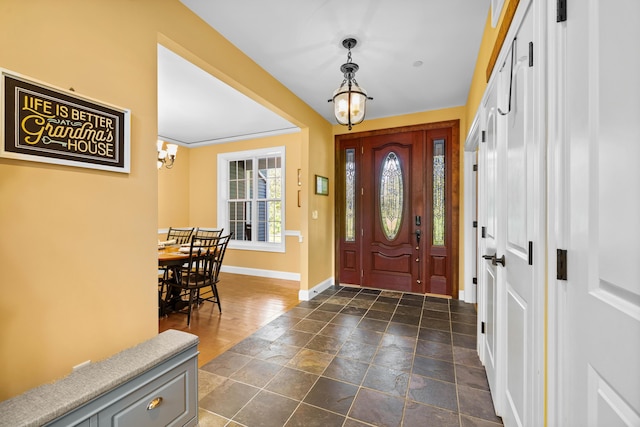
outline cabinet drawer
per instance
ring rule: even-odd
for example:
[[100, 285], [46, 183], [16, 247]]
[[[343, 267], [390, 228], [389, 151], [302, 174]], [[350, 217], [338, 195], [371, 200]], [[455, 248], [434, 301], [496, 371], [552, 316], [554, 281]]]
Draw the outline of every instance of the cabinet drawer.
[[197, 403], [190, 401], [198, 393], [193, 393], [188, 390], [194, 387], [196, 379], [194, 370], [183, 365], [177, 367], [109, 407], [99, 412], [98, 417], [98, 423], [100, 427], [106, 426], [115, 427], [148, 426], [183, 426], [196, 417]]

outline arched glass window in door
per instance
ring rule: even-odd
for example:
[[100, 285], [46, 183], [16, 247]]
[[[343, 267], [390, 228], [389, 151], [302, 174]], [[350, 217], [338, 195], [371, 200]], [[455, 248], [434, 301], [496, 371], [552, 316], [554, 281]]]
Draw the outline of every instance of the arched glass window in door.
[[383, 232], [388, 240], [392, 240], [396, 237], [401, 225], [403, 202], [403, 181], [401, 165], [398, 156], [393, 152], [389, 152], [385, 158], [381, 166], [380, 185], [379, 184], [380, 198], [380, 217]]

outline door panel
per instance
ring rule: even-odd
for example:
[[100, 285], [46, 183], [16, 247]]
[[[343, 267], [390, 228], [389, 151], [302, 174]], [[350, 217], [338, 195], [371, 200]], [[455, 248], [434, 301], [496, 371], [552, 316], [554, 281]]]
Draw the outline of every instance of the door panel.
[[362, 239], [363, 267], [363, 286], [424, 293], [424, 288], [420, 282], [420, 252], [418, 245], [414, 217], [423, 215], [422, 184], [423, 148], [421, 131], [405, 133], [367, 138], [367, 147], [363, 156], [363, 235]]
[[[496, 289], [497, 281], [495, 268], [485, 268], [483, 284], [486, 304], [485, 331], [485, 337], [486, 344], [485, 353], [486, 357], [485, 364], [489, 383], [492, 390], [496, 390], [497, 384], [497, 335], [498, 331], [497, 312], [497, 291]], [[495, 393], [492, 391], [492, 395], [495, 400]]]
[[638, 139], [640, 132], [640, 81], [636, 72], [640, 67], [640, 57], [628, 53], [637, 50], [640, 31], [637, 21], [640, 16], [640, 4], [637, 0], [589, 1], [572, 3], [570, 19], [566, 22], [566, 106], [567, 122], [566, 141], [568, 177], [567, 191], [568, 203], [560, 213], [568, 218], [567, 248], [568, 252], [568, 281], [558, 283], [558, 300], [567, 306], [561, 306], [560, 328], [567, 343], [560, 355], [561, 373], [562, 424], [592, 426], [640, 426], [640, 281], [640, 264], [637, 257], [640, 252], [640, 173], [637, 164], [640, 154]]
[[484, 347], [480, 349], [487, 376], [496, 412], [500, 414], [501, 402], [501, 374], [499, 370], [500, 357], [499, 350], [500, 336], [503, 325], [500, 321], [500, 309], [498, 276], [498, 268], [482, 256], [497, 254], [499, 234], [497, 213], [498, 205], [498, 159], [497, 102], [498, 86], [493, 80], [488, 87], [486, 99], [483, 109], [485, 116], [484, 122], [486, 128], [484, 142], [480, 145], [478, 170], [480, 175], [479, 196], [480, 237], [479, 258], [478, 264], [480, 272], [479, 292], [482, 296], [482, 305], [479, 309], [480, 321], [485, 321], [485, 335], [479, 339]]
[[533, 261], [529, 264], [529, 253], [536, 238], [534, 233], [542, 227], [535, 224], [534, 211], [544, 209], [542, 194], [535, 192], [536, 180], [541, 180], [542, 170], [535, 171], [536, 148], [541, 146], [542, 141], [536, 141], [534, 106], [534, 69], [529, 60], [529, 43], [533, 41], [533, 14], [531, 8], [525, 15], [512, 44], [512, 68], [510, 78], [511, 110], [502, 118], [505, 122], [503, 135], [506, 141], [506, 176], [504, 188], [506, 192], [505, 278], [506, 302], [506, 324], [505, 405], [503, 416], [505, 425], [521, 426], [534, 425], [533, 414], [536, 372], [533, 353], [537, 350], [533, 328], [535, 312], [532, 308], [532, 296], [534, 268]]

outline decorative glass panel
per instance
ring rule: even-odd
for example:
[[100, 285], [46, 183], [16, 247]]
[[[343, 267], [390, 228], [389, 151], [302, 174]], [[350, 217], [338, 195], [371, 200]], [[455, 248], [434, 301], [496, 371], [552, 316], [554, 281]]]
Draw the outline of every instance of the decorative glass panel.
[[356, 193], [355, 184], [355, 149], [351, 148], [346, 150], [345, 187], [345, 241], [351, 242], [355, 241], [355, 191]]
[[445, 140], [434, 140], [433, 155], [433, 215], [433, 240], [432, 244], [435, 246], [445, 246], [445, 154]]
[[401, 166], [399, 159], [394, 152], [390, 152], [383, 161], [381, 169], [380, 182], [380, 215], [382, 228], [388, 240], [392, 240], [397, 236], [401, 223], [403, 204], [403, 182]]

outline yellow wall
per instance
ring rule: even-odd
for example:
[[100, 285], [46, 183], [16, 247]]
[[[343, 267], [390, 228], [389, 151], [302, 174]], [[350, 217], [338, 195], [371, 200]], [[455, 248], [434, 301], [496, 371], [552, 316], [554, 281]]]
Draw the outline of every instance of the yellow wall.
[[[301, 133], [290, 134], [223, 144], [212, 145], [191, 149], [190, 198], [191, 202], [189, 209], [190, 225], [195, 226], [224, 227], [217, 222], [217, 154], [281, 146], [285, 146], [286, 166], [285, 173], [286, 185], [285, 230], [300, 231], [300, 221], [302, 210], [297, 205], [297, 192], [299, 188], [297, 184], [297, 170], [302, 168], [301, 161]], [[229, 266], [279, 271], [283, 272], [300, 273], [300, 244], [296, 236], [286, 237], [286, 253], [280, 253], [229, 249], [225, 256], [225, 264]]]
[[491, 10], [489, 10], [485, 24], [485, 28], [481, 42], [466, 105], [466, 126], [461, 128], [461, 143], [464, 143], [468, 132], [472, 124], [487, 86], [486, 70], [498, 35], [500, 26], [504, 19], [508, 4], [510, 0], [506, 0], [498, 22], [495, 28], [491, 26]]
[[[331, 125], [176, 0], [67, 0], [55, 2], [47, 0], [4, 0], [0, 2], [0, 66], [64, 89], [74, 86], [76, 93], [131, 110], [131, 174], [123, 174], [13, 160], [0, 159], [0, 267], [3, 273], [0, 288], [0, 400], [68, 374], [72, 366], [87, 360], [100, 360], [157, 334], [157, 250], [158, 206], [167, 202], [158, 198], [158, 183], [167, 172], [156, 169], [157, 111], [157, 46], [159, 42], [222, 80], [274, 110], [302, 128], [300, 151], [303, 163], [310, 158], [332, 158], [333, 143]], [[299, 223], [306, 240], [302, 245], [300, 266], [309, 266], [309, 248], [318, 234], [333, 233], [329, 226], [308, 233], [308, 213], [303, 208]], [[333, 273], [331, 264], [301, 271], [302, 286]], [[180, 213], [163, 212], [162, 221], [184, 221]], [[306, 190], [312, 188], [305, 169], [304, 174]], [[324, 241], [318, 250], [325, 251]]]
[[465, 127], [465, 107], [454, 107], [450, 108], [423, 112], [377, 119], [367, 119], [362, 123], [354, 126], [352, 131], [348, 131], [348, 127], [337, 125], [332, 126], [335, 135], [398, 127], [415, 125], [452, 120], [460, 120], [461, 133]]
[[[158, 182], [158, 227], [163, 229], [171, 227], [186, 227], [191, 226], [189, 215], [190, 199], [190, 179], [189, 175], [191, 168], [190, 164], [191, 150], [186, 148], [180, 147], [177, 154], [176, 160], [171, 169], [162, 168], [157, 172]], [[166, 234], [162, 234], [159, 237], [162, 241]], [[202, 228], [208, 225], [201, 224]]]

